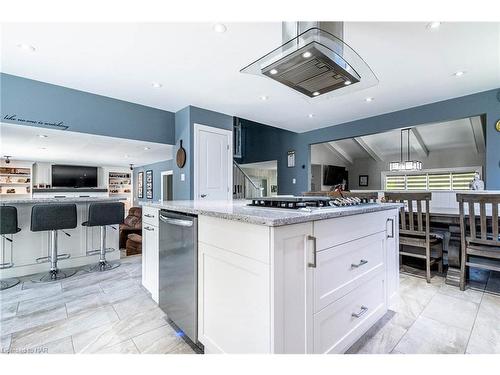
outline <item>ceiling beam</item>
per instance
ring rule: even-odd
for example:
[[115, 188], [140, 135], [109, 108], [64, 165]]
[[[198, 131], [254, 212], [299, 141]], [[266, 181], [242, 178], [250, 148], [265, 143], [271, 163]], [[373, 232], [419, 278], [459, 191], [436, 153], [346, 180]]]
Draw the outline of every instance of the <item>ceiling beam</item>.
[[383, 159], [381, 155], [377, 152], [370, 146], [369, 146], [364, 137], [357, 137], [352, 139], [375, 161], [383, 161]]
[[470, 120], [471, 129], [474, 143], [475, 144], [476, 152], [480, 153], [484, 153], [485, 151], [485, 138], [482, 124], [481, 119], [480, 117], [472, 117], [468, 120]]
[[342, 148], [337, 144], [334, 142], [329, 142], [325, 143], [326, 147], [335, 154], [335, 155], [346, 163], [350, 165], [351, 165], [355, 162], [354, 161], [350, 155]]
[[429, 151], [423, 140], [423, 139], [417, 128], [411, 128], [411, 131], [413, 135], [416, 140], [416, 146], [417, 152], [420, 156], [421, 157], [427, 158], [429, 154]]

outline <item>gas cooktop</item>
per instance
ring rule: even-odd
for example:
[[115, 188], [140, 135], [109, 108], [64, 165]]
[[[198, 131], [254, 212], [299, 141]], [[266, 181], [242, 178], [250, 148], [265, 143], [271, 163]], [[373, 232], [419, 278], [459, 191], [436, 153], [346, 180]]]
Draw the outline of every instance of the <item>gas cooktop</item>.
[[356, 197], [341, 197], [335, 198], [324, 196], [319, 197], [317, 196], [313, 197], [301, 196], [299, 197], [272, 197], [254, 198], [248, 206], [267, 208], [285, 208], [290, 209], [313, 208], [339, 207], [350, 206], [369, 203], [368, 200]]

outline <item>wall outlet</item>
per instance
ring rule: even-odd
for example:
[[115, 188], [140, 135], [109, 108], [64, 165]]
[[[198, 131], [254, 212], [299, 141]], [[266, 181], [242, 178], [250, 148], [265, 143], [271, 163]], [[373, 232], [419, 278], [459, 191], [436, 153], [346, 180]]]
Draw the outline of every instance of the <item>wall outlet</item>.
[[293, 185], [294, 184], [296, 184], [296, 180], [294, 177], [292, 180]]
[[185, 174], [183, 173], [182, 172], [180, 176], [181, 178], [180, 177], [181, 181], [185, 181]]

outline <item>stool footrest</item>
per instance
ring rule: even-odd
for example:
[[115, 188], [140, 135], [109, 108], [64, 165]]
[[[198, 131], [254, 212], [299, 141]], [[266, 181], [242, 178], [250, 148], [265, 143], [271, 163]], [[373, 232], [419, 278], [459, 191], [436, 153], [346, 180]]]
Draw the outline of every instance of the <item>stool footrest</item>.
[[[100, 254], [101, 249], [96, 249], [98, 250], [90, 250], [86, 252], [87, 257], [88, 256], [92, 256], [95, 255]], [[114, 248], [106, 248], [105, 251], [106, 254], [109, 253], [116, 251], [116, 249]]]
[[[52, 261], [50, 260], [52, 259], [48, 256], [43, 257], [37, 258], [35, 259], [36, 263], [44, 263]], [[69, 254], [61, 254], [57, 256], [57, 260], [66, 259], [70, 258], [72, 256]]]

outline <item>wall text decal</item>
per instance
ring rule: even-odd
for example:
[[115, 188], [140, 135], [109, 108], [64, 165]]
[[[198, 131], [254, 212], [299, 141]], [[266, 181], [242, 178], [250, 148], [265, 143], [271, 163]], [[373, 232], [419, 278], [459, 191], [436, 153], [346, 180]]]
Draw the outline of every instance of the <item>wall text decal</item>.
[[18, 118], [16, 114], [12, 114], [14, 115], [5, 115], [3, 119], [6, 120], [21, 123], [23, 124], [39, 126], [56, 128], [60, 130], [66, 130], [70, 127], [66, 125], [65, 126], [63, 121], [57, 122], [49, 122], [33, 120]]

